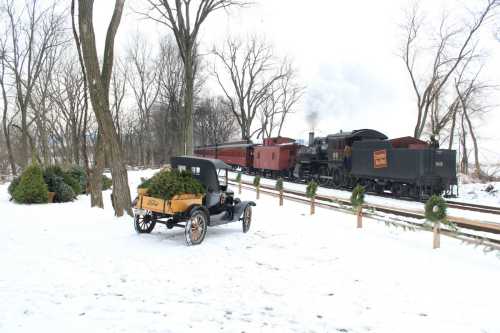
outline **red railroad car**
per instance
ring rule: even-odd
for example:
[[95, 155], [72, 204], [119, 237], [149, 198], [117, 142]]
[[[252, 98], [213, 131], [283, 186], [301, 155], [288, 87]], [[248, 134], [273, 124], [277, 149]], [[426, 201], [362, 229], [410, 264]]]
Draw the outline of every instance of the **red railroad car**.
[[234, 167], [240, 167], [246, 169], [252, 168], [253, 162], [253, 150], [254, 144], [250, 141], [240, 141], [214, 145], [199, 147], [195, 148], [194, 152], [196, 156], [219, 159]]
[[295, 140], [283, 137], [279, 137], [275, 138], [270, 138], [264, 139], [263, 145], [254, 147], [254, 157], [253, 168], [266, 172], [270, 172], [273, 174], [281, 175], [285, 176], [292, 173], [295, 166], [296, 159], [296, 155], [299, 145], [295, 143]]

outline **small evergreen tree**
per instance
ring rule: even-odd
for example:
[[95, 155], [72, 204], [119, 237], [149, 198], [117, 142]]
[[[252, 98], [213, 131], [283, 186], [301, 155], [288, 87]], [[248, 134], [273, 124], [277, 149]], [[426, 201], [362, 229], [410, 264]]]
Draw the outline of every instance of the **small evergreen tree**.
[[55, 201], [56, 202], [67, 202], [72, 201], [75, 199], [76, 195], [71, 186], [70, 186], [63, 181], [59, 182], [55, 192], [56, 192]]
[[75, 178], [70, 172], [64, 172], [63, 175], [64, 182], [70, 186], [75, 194], [80, 194], [82, 191], [79, 178]]
[[76, 194], [81, 194], [86, 192], [87, 182], [87, 176], [84, 168], [80, 166], [76, 165], [74, 165], [69, 168], [67, 172], [71, 175], [71, 177], [79, 182], [81, 192]]
[[36, 164], [32, 164], [25, 169], [21, 176], [20, 182], [15, 188], [13, 195], [14, 200], [19, 203], [24, 203], [28, 204], [35, 203], [48, 203], [48, 189], [43, 177], [43, 172], [40, 166]]
[[12, 198], [16, 187], [19, 185], [20, 181], [20, 176], [14, 178], [8, 187], [8, 192]]

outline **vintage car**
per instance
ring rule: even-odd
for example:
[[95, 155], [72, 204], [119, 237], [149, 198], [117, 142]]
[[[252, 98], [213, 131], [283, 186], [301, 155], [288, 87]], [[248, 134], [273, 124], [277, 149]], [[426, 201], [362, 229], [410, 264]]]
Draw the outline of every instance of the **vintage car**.
[[181, 227], [185, 229], [185, 238], [187, 245], [198, 245], [204, 240], [208, 226], [215, 226], [233, 222], [242, 221], [242, 229], [244, 233], [248, 232], [251, 223], [252, 207], [256, 204], [251, 201], [243, 201], [234, 197], [234, 193], [228, 189], [228, 171], [232, 168], [221, 160], [187, 156], [181, 156], [171, 158], [171, 167], [180, 170], [189, 170], [195, 178], [201, 182], [206, 190], [206, 193], [201, 195], [183, 194], [175, 196], [170, 200], [164, 200], [147, 196], [146, 191], [138, 189], [138, 197], [133, 201], [135, 230], [139, 233], [150, 233], [157, 223], [165, 224], [169, 230], [174, 227]]

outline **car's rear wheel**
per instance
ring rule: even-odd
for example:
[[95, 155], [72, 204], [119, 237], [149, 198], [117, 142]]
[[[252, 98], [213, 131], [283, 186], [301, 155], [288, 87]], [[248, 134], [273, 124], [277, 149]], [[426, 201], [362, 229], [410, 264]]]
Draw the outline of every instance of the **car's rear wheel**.
[[243, 233], [247, 233], [249, 230], [251, 225], [252, 213], [252, 207], [249, 205], [247, 205], [244, 210], [242, 220], [242, 225]]
[[192, 245], [197, 245], [202, 243], [205, 237], [208, 225], [208, 218], [205, 212], [201, 210], [195, 210], [191, 215], [186, 224], [185, 229], [185, 237], [187, 245], [191, 246]]
[[151, 233], [155, 226], [156, 222], [153, 218], [151, 214], [148, 213], [143, 215], [136, 214], [134, 217], [134, 227], [137, 233], [141, 234], [144, 233]]

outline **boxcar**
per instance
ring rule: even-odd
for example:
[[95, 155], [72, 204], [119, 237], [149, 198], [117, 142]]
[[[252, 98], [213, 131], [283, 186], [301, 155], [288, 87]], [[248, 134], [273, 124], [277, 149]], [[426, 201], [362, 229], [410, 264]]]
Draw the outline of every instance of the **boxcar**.
[[263, 140], [263, 145], [255, 146], [254, 149], [254, 157], [253, 168], [265, 173], [269, 173], [273, 176], [283, 176], [287, 177], [292, 175], [296, 160], [296, 155], [299, 145], [295, 143], [295, 140], [284, 137], [278, 137], [274, 138], [268, 138]]

